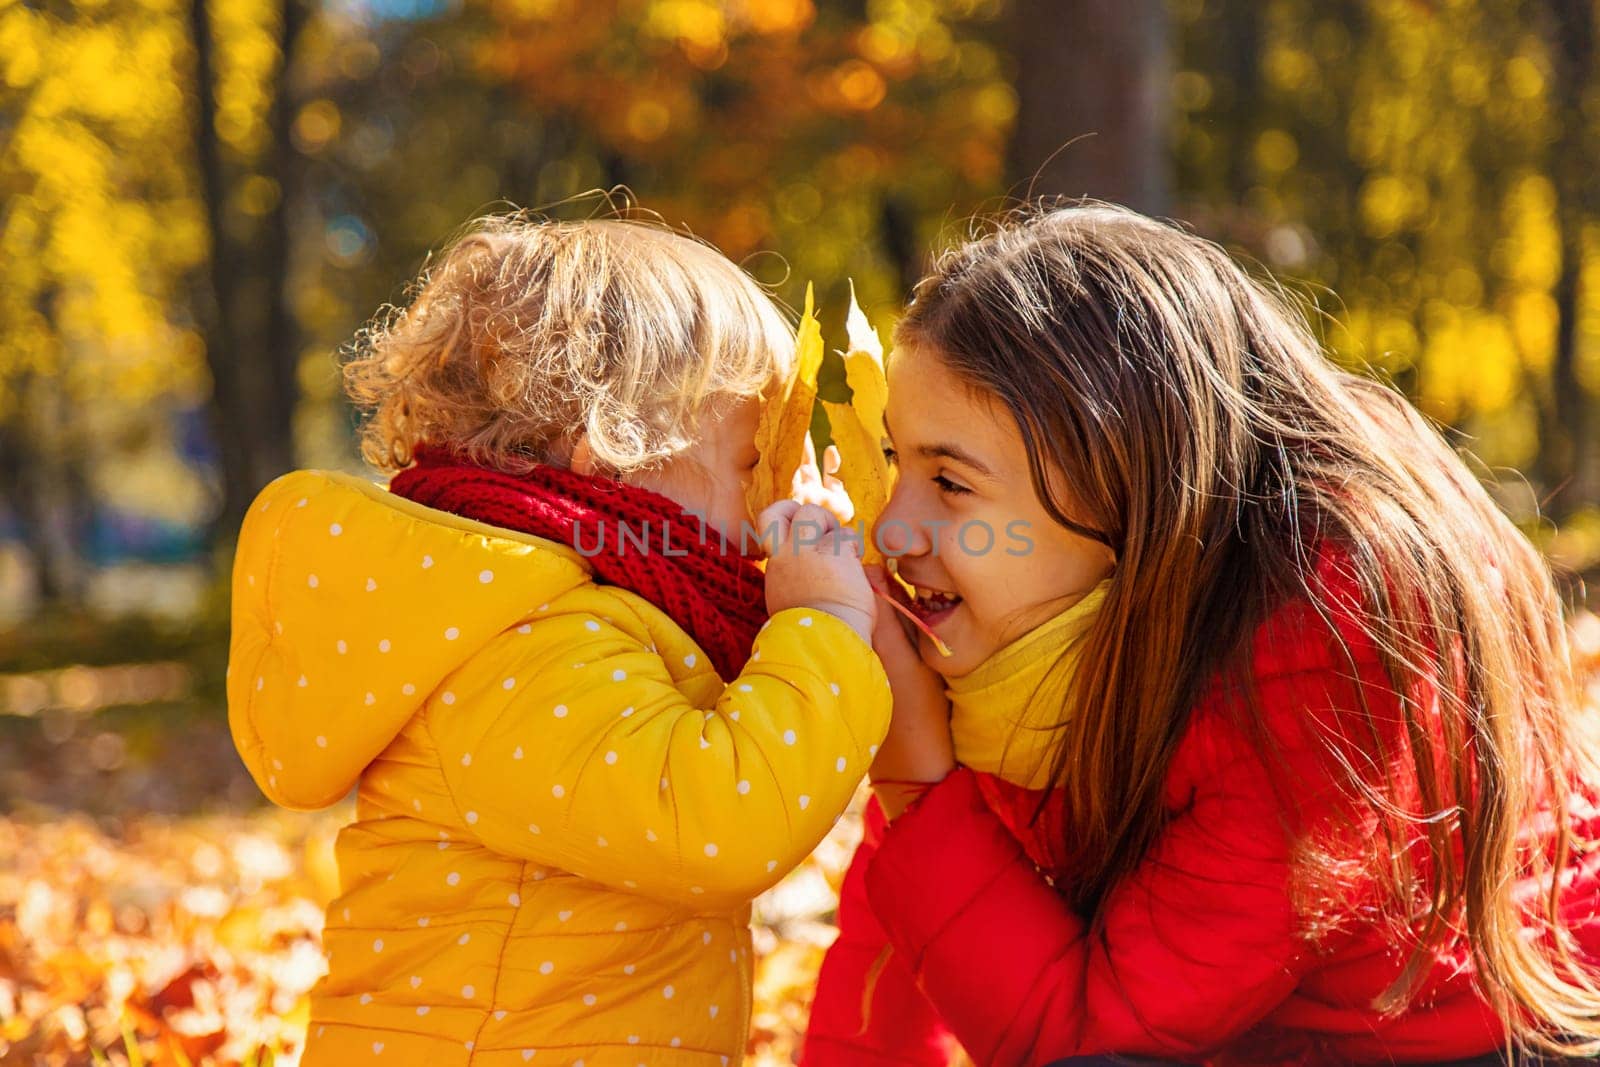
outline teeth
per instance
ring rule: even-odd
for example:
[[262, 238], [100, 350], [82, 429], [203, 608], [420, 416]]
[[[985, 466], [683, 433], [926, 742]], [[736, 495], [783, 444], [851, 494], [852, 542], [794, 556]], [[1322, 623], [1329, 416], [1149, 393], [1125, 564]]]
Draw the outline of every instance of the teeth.
[[955, 594], [920, 586], [907, 582], [905, 586], [906, 596], [912, 604], [925, 613], [930, 613], [947, 608], [960, 602], [962, 598]]
[[930, 612], [942, 610], [960, 602], [961, 598], [954, 594], [922, 588], [915, 588], [915, 597], [918, 607]]

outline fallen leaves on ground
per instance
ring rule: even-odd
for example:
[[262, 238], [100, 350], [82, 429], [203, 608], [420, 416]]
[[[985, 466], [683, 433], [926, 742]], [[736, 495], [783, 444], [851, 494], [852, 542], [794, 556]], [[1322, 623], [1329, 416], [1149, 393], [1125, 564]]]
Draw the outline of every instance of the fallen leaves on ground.
[[[174, 819], [151, 815], [126, 819], [114, 830], [78, 815], [0, 818], [0, 1063], [74, 1067], [99, 1063], [169, 1065], [298, 1064], [309, 1012], [309, 991], [324, 971], [320, 942], [324, 906], [337, 892], [333, 837], [354, 814], [348, 804], [312, 815], [265, 809], [250, 814]], [[860, 798], [808, 861], [755, 903], [755, 1003], [747, 1065], [792, 1064], [823, 952], [834, 936], [831, 918], [839, 882], [860, 833]]]
[[[324, 906], [338, 891], [332, 840], [353, 812], [346, 804], [312, 816], [266, 808], [240, 814], [188, 816], [133, 814], [99, 819], [42, 808], [0, 818], [0, 1063], [60, 1067], [100, 1064], [225, 1066], [297, 1065], [309, 1012], [308, 992], [324, 971], [320, 942]], [[832, 922], [838, 887], [860, 833], [863, 792], [813, 855], [754, 905], [755, 978], [747, 1067], [773, 1067], [793, 1063], [823, 953], [835, 934]], [[1589, 707], [1600, 707], [1600, 618], [1585, 612], [1572, 623], [1573, 650]]]

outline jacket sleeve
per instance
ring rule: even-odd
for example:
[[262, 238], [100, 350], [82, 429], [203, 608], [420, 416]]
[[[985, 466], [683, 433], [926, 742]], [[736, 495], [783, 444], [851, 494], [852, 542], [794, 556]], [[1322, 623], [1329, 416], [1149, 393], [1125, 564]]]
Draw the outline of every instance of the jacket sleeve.
[[800, 1062], [803, 1067], [868, 1067], [880, 1064], [901, 1064], [919, 1067], [942, 1067], [950, 1061], [953, 1039], [939, 1021], [938, 1015], [916, 984], [904, 958], [894, 952], [866, 897], [865, 878], [867, 865], [875, 854], [885, 827], [885, 817], [875, 797], [866, 806], [864, 836], [842, 884], [837, 919], [839, 935], [823, 959]]
[[747, 668], [706, 707], [688, 699], [654, 648], [593, 613], [551, 611], [509, 634], [499, 671], [477, 672], [479, 692], [454, 694], [463, 707], [488, 706], [488, 714], [454, 716], [434, 703], [430, 724], [450, 791], [469, 829], [488, 848], [620, 887], [691, 902], [752, 898], [780, 879], [816, 846], [844, 810], [888, 726], [891, 700], [887, 677], [870, 645], [845, 623], [826, 612], [795, 608], [774, 613], [757, 637]]
[[[1136, 869], [1109, 893], [1097, 931], [1061, 899], [984, 801], [971, 771], [958, 769], [890, 825], [866, 875], [867, 893], [892, 942], [943, 1019], [979, 1065], [1043, 1064], [1071, 1055], [1111, 1052], [1191, 1058], [1245, 1032], [1288, 996], [1316, 954], [1297, 919], [1291, 875], [1296, 819], [1275, 798], [1272, 782], [1296, 782], [1300, 817], [1329, 806], [1331, 777], [1314, 754], [1310, 728], [1283, 731], [1286, 776], [1273, 778], [1239, 732], [1214, 722], [1191, 725], [1190, 761], [1180, 792], [1187, 796]], [[1260, 701], [1298, 723], [1318, 719], [1332, 689], [1349, 685], [1325, 670], [1260, 682]]]

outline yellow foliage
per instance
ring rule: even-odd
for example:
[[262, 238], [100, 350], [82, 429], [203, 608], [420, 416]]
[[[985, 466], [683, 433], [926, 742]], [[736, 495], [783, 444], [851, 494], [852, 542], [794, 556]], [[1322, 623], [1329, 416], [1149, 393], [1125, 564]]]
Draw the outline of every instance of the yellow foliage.
[[864, 563], [879, 563], [883, 558], [872, 538], [872, 530], [890, 495], [892, 472], [883, 456], [884, 414], [888, 397], [881, 342], [858, 304], [852, 284], [850, 309], [847, 319], [848, 350], [844, 356], [846, 379], [852, 393], [850, 403], [821, 400], [828, 417], [832, 439], [840, 454], [840, 475], [854, 507], [854, 520], [863, 531]]
[[[194, 404], [205, 377], [203, 350], [194, 343], [193, 310], [186, 306], [195, 268], [207, 254], [207, 235], [193, 167], [187, 6], [174, 0], [111, 0], [81, 8], [67, 21], [32, 5], [0, 5], [0, 76], [16, 93], [7, 152], [0, 156], [0, 186], [9, 207], [0, 223], [0, 252], [7, 264], [7, 285], [0, 287], [0, 419], [26, 415], [26, 396], [42, 392], [66, 400], [83, 424], [70, 431], [80, 434], [167, 418], [163, 398]], [[271, 0], [226, 0], [216, 5], [221, 111], [264, 116], [263, 78], [276, 63]], [[53, 438], [40, 429], [39, 449], [51, 448]]]
[[277, 6], [264, 0], [211, 0], [217, 41], [217, 133], [231, 148], [245, 156], [253, 156], [266, 149], [270, 133], [266, 122], [272, 82], [280, 58], [274, 36], [278, 19]]
[[1255, 158], [1259, 166], [1268, 173], [1277, 174], [1287, 171], [1297, 163], [1299, 158], [1299, 148], [1294, 136], [1286, 131], [1277, 129], [1270, 129], [1262, 132], [1257, 139], [1255, 147]]
[[1506, 199], [1503, 215], [1505, 231], [1505, 274], [1515, 284], [1546, 289], [1554, 285], [1561, 266], [1560, 239], [1555, 215], [1556, 195], [1553, 184], [1546, 176], [1529, 173], [1515, 183]]
[[1555, 353], [1557, 328], [1559, 316], [1556, 302], [1548, 292], [1541, 290], [1523, 290], [1512, 295], [1509, 300], [1509, 324], [1517, 350], [1526, 364], [1531, 368], [1543, 371], [1550, 367]]
[[726, 39], [726, 27], [721, 5], [710, 0], [654, 0], [647, 8], [642, 27], [646, 34], [666, 39], [675, 39], [702, 49], [715, 48]]
[[743, 20], [753, 33], [766, 35], [797, 32], [811, 23], [815, 16], [812, 0], [746, 0], [741, 4]]
[[1531, 57], [1523, 55], [1512, 58], [1507, 64], [1505, 71], [1505, 86], [1513, 96], [1526, 99], [1539, 96], [1545, 90], [1545, 79], [1538, 63]]
[[808, 433], [817, 392], [817, 379], [823, 356], [823, 345], [820, 326], [814, 314], [814, 291], [808, 284], [803, 314], [797, 330], [795, 368], [780, 390], [765, 402], [759, 418], [756, 441], [761, 458], [752, 476], [746, 499], [752, 518], [778, 500], [787, 497], [803, 458], [805, 438]]
[[1521, 383], [1521, 368], [1510, 328], [1502, 316], [1477, 309], [1454, 309], [1432, 308], [1430, 314], [1430, 328], [1423, 359], [1420, 402], [1431, 415], [1448, 421], [1457, 419], [1467, 410], [1490, 413], [1504, 408], [1514, 399]]

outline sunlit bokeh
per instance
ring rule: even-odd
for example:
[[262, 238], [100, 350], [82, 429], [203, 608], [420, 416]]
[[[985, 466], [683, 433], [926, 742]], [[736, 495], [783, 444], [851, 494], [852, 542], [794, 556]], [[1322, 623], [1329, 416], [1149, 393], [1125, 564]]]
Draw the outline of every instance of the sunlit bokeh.
[[[1013, 0], [0, 0], [0, 806], [0, 1061], [24, 1063], [294, 1063], [319, 962], [320, 905], [334, 892], [329, 843], [344, 810], [305, 818], [267, 810], [231, 751], [222, 701], [231, 541], [244, 505], [267, 480], [297, 465], [360, 471], [337, 353], [474, 214], [526, 206], [569, 217], [634, 203], [715, 243], [794, 308], [814, 282], [828, 336], [840, 336], [850, 282], [876, 325], [886, 329], [931, 255], [968, 232], [970, 219], [1034, 192], [1116, 196], [1132, 185], [1065, 184], [1017, 149], [1040, 116], [1076, 112], [1064, 81], [1024, 73], [1114, 74], [1092, 31], [1046, 35]], [[1600, 188], [1594, 176], [1600, 75], [1552, 6], [1501, 0], [1138, 0], [1153, 92], [1047, 134], [1069, 166], [1124, 129], [1150, 130], [1161, 200], [1136, 205], [1179, 220], [1277, 277], [1306, 310], [1335, 359], [1389, 379], [1473, 456], [1504, 506], [1559, 568], [1586, 671], [1600, 662], [1600, 623], [1581, 609], [1582, 577], [1600, 567]], [[852, 814], [810, 863], [760, 904], [752, 1063], [790, 1063], [857, 820]], [[839, 367], [827, 363], [820, 394], [839, 400]]]

